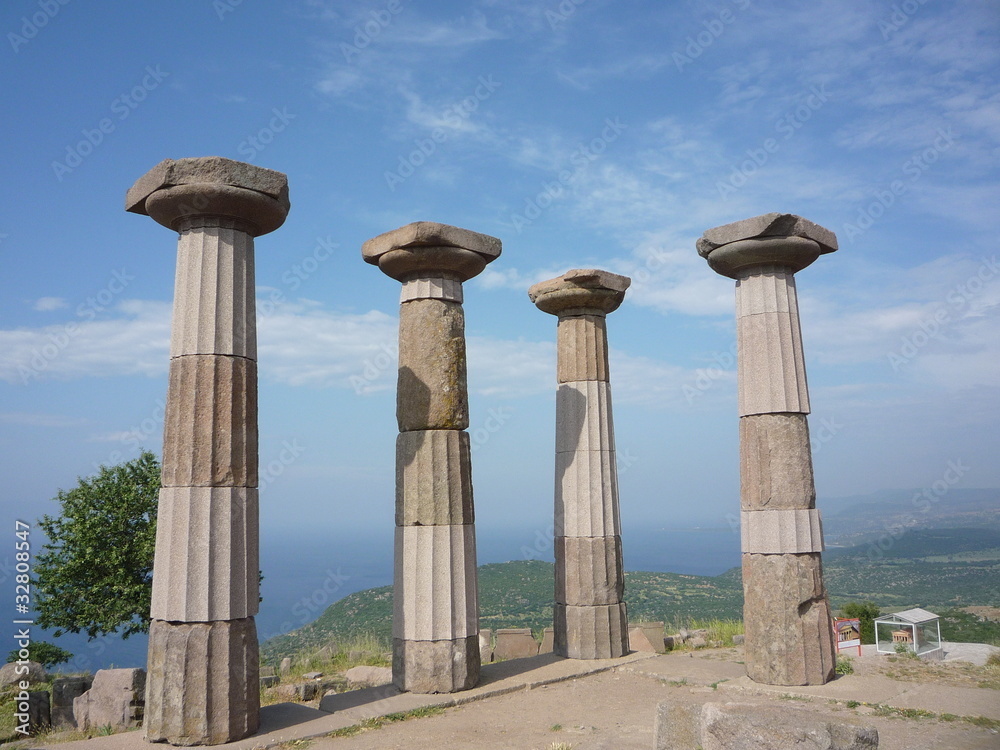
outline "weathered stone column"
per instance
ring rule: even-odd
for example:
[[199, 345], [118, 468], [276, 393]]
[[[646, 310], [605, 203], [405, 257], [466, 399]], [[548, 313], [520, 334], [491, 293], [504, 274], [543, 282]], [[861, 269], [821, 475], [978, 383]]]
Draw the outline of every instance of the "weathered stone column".
[[126, 195], [126, 210], [146, 215], [179, 233], [162, 469], [154, 565], [145, 716], [146, 739], [179, 745], [222, 744], [254, 734], [259, 725], [258, 643], [254, 619], [259, 603], [257, 382], [254, 265], [254, 237], [276, 230], [284, 221], [289, 208], [287, 180], [281, 173], [217, 157], [165, 160], [139, 179]]
[[571, 270], [562, 276], [532, 286], [527, 294], [539, 309], [558, 316], [557, 341], [556, 464], [554, 535], [555, 567], [554, 652], [570, 659], [617, 658], [629, 652], [627, 610], [623, 600], [624, 584], [617, 475], [607, 351], [606, 315], [620, 306], [631, 279], [601, 270]]
[[823, 580], [821, 558], [823, 543], [820, 516], [816, 505], [807, 417], [809, 404], [794, 274], [838, 247], [834, 233], [795, 215], [772, 213], [707, 230], [697, 243], [698, 251], [718, 273], [736, 279], [741, 473], [741, 517], [746, 663], [749, 677], [759, 683], [779, 685], [821, 685], [833, 678], [835, 654], [830, 611]]
[[479, 274], [502, 250], [498, 239], [459, 228], [430, 222], [416, 222], [364, 242], [362, 257], [402, 284], [400, 314], [397, 419], [400, 432], [396, 449], [396, 517], [393, 640], [393, 681], [400, 690], [422, 693], [452, 692], [471, 688], [478, 682], [480, 667], [478, 588], [470, 446], [462, 282]]

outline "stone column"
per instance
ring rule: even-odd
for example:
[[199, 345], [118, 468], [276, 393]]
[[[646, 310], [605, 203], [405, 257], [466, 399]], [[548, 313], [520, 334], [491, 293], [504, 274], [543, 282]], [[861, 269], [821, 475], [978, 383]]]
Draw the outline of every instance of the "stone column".
[[400, 432], [396, 448], [396, 517], [393, 636], [393, 682], [400, 690], [422, 693], [452, 692], [471, 688], [478, 682], [480, 665], [478, 590], [470, 445], [462, 282], [479, 274], [502, 250], [498, 239], [459, 228], [430, 222], [416, 222], [364, 242], [362, 257], [402, 284], [400, 314], [397, 419]]
[[254, 734], [259, 725], [258, 645], [254, 619], [259, 603], [257, 382], [254, 267], [254, 237], [278, 229], [290, 208], [285, 174], [217, 157], [165, 160], [139, 179], [126, 195], [126, 210], [145, 215], [179, 233], [162, 467], [153, 580], [145, 718], [146, 739], [179, 745], [222, 744]]
[[830, 611], [823, 580], [821, 558], [823, 543], [820, 516], [816, 505], [807, 417], [809, 404], [794, 274], [838, 247], [834, 233], [795, 215], [772, 213], [707, 230], [697, 243], [698, 251], [715, 271], [736, 280], [741, 487], [741, 520], [746, 664], [749, 677], [759, 683], [778, 685], [810, 685], [827, 683], [834, 675], [835, 652]]
[[562, 276], [532, 286], [527, 294], [539, 309], [558, 316], [557, 339], [556, 464], [554, 537], [555, 567], [554, 652], [570, 659], [617, 658], [629, 652], [627, 611], [623, 599], [624, 585], [617, 476], [607, 350], [606, 315], [620, 306], [631, 279], [601, 270], [571, 270]]

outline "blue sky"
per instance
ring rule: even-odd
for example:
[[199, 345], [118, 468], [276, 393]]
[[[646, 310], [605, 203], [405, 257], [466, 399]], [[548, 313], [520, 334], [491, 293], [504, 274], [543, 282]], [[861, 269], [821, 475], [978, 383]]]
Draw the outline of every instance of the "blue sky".
[[469, 2], [193, 2], [105, 3], [16, 1], [0, 12], [0, 77], [5, 95], [4, 199], [0, 207], [0, 518], [29, 520], [56, 509], [49, 499], [98, 465], [160, 450], [176, 236], [147, 218], [124, 213], [125, 189], [163, 158], [220, 155], [287, 172], [293, 208], [284, 227], [257, 240], [263, 544], [272, 532], [305, 529], [341, 536], [393, 526], [395, 346], [399, 285], [360, 259], [362, 241], [417, 219], [445, 222], [502, 238], [503, 255], [465, 287], [478, 531], [522, 530], [529, 545], [551, 524], [554, 438], [555, 320], [528, 302], [527, 286], [575, 267], [600, 267], [633, 277], [625, 304], [608, 318], [623, 522], [628, 526], [722, 525], [739, 508], [733, 283], [713, 273], [695, 251], [695, 239], [709, 227], [771, 211], [798, 213], [837, 232], [841, 247], [797, 276], [810, 386], [817, 487], [821, 500], [895, 488], [1000, 486], [996, 425], [1000, 422], [1000, 268], [998, 261], [1000, 146], [1000, 14], [993, 3], [775, 2], [732, 0], [712, 3], [492, 0]]

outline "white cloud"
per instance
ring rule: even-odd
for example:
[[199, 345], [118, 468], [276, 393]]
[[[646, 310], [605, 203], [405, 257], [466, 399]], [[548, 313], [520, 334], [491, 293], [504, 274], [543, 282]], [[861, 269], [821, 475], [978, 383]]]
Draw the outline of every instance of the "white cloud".
[[78, 377], [114, 375], [157, 375], [165, 372], [169, 353], [170, 304], [156, 301], [125, 300], [116, 307], [120, 317], [90, 321], [72, 319], [63, 323], [33, 329], [27, 328], [0, 331], [0, 379], [11, 383], [26, 384], [36, 379], [66, 379]]
[[64, 308], [68, 306], [68, 302], [64, 298], [58, 297], [41, 297], [34, 302], [33, 309], [37, 311], [52, 311]]

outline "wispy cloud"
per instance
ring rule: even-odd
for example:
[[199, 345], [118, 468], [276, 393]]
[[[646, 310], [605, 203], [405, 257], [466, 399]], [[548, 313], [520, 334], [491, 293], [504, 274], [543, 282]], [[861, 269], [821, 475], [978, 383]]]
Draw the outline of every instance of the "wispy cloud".
[[64, 298], [58, 297], [43, 297], [36, 300], [32, 306], [35, 311], [52, 311], [64, 308], [68, 306], [68, 302]]

